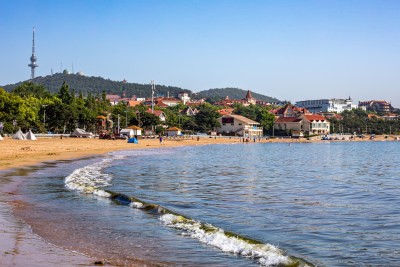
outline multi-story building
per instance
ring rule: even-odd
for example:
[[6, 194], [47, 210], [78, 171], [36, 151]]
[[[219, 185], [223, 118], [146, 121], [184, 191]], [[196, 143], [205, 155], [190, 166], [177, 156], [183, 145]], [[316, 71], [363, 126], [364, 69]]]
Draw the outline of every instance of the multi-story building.
[[217, 128], [217, 132], [223, 134], [232, 135], [236, 135], [248, 138], [259, 137], [263, 136], [263, 127], [259, 127], [260, 123], [239, 115], [229, 114], [231, 115], [224, 115], [218, 119], [221, 126]]
[[326, 112], [333, 112], [340, 113], [344, 111], [345, 110], [350, 110], [358, 108], [358, 105], [354, 104], [353, 103], [352, 99], [350, 97], [347, 99], [335, 99], [337, 98], [329, 99], [309, 100], [296, 102], [296, 106], [305, 108], [308, 110], [313, 113]]
[[359, 103], [359, 107], [371, 111], [375, 111], [384, 113], [388, 113], [394, 111], [394, 109], [391, 105], [391, 104], [386, 101], [382, 100], [374, 100], [370, 101], [360, 101]]
[[304, 114], [297, 117], [279, 117], [274, 123], [274, 128], [277, 130], [290, 130], [299, 131], [311, 134], [330, 134], [330, 122], [323, 116], [318, 114], [310, 115], [304, 115]]
[[275, 108], [268, 111], [272, 113], [277, 117], [297, 117], [303, 114], [313, 114], [306, 109], [307, 108], [302, 108], [294, 106], [290, 104], [286, 104], [284, 107]]

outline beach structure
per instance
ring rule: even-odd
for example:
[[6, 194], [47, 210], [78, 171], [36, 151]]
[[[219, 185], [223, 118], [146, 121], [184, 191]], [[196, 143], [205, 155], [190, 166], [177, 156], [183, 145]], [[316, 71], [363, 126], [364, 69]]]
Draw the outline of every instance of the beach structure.
[[218, 133], [228, 135], [235, 135], [245, 137], [247, 138], [260, 137], [263, 135], [263, 127], [259, 127], [260, 123], [249, 119], [243, 116], [231, 114], [229, 115], [224, 115], [218, 119], [220, 126], [216, 129]]
[[19, 129], [12, 137], [12, 139], [22, 140], [26, 140], [26, 136], [25, 135], [21, 130], [20, 127]]
[[1, 136], [1, 135], [0, 133], [0, 141], [3, 140], [5, 139]]
[[138, 136], [142, 135], [142, 131], [143, 129], [137, 126], [133, 125], [131, 126], [130, 126], [121, 130], [120, 133], [122, 135], [126, 135], [130, 137], [133, 136]]
[[26, 139], [29, 140], [37, 140], [37, 139], [34, 134], [33, 134], [31, 130], [30, 129], [26, 136]]
[[76, 128], [74, 132], [70, 135], [70, 137], [87, 138], [92, 138], [93, 136], [94, 135], [90, 132], [86, 132], [86, 131], [82, 129]]
[[168, 129], [167, 130], [167, 135], [170, 136], [178, 136], [182, 134], [182, 130], [176, 127], [172, 127]]

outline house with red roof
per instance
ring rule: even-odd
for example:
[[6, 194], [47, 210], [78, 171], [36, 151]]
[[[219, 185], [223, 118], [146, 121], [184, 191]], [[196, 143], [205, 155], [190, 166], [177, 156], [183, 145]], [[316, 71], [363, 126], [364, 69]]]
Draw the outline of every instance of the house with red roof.
[[255, 105], [257, 102], [257, 100], [256, 99], [252, 97], [250, 90], [248, 90], [245, 97], [241, 100], [235, 100], [229, 99], [228, 95], [225, 99], [218, 102], [214, 103], [214, 105], [219, 106], [231, 107], [232, 106], [236, 103], [237, 103], [241, 104], [245, 106], [249, 106], [251, 104]]
[[297, 117], [278, 117], [274, 123], [274, 129], [279, 130], [286, 130], [301, 131], [308, 134], [313, 135], [324, 135], [330, 133], [330, 122], [323, 116], [318, 114], [308, 115], [303, 114]]
[[303, 114], [313, 114], [306, 109], [289, 104], [287, 104], [283, 107], [275, 108], [268, 111], [272, 113], [277, 117], [297, 117]]
[[160, 119], [161, 122], [165, 122], [166, 121], [166, 117], [165, 113], [161, 110], [153, 110], [153, 113], [151, 109], [149, 109], [145, 112], [151, 114], [152, 114], [156, 116]]
[[234, 109], [221, 109], [216, 111], [222, 115], [229, 115], [233, 113]]

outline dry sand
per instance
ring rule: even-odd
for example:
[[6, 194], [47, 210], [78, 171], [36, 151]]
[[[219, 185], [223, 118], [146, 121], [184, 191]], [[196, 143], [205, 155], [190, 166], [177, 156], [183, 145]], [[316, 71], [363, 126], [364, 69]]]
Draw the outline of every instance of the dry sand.
[[[71, 266], [86, 266], [93, 265], [93, 259], [71, 252], [65, 251], [46, 243], [32, 232], [27, 225], [11, 216], [11, 209], [13, 205], [22, 205], [18, 200], [18, 187], [22, 185], [24, 181], [7, 181], [3, 170], [0, 183], [0, 266]], [[53, 138], [40, 138], [36, 141], [26, 140], [14, 140], [10, 138], [4, 138], [4, 141], [0, 141], [0, 170], [37, 164], [41, 162], [76, 158], [89, 155], [101, 154], [118, 150], [152, 148], [161, 147], [158, 139], [141, 139], [138, 144], [128, 144], [126, 140], [107, 140], [76, 138], [57, 139]], [[203, 145], [207, 144], [238, 143], [240, 139], [234, 138], [201, 138], [198, 142], [196, 138], [188, 140], [164, 140], [162, 146]], [[281, 139], [267, 140], [262, 142], [300, 142], [293, 139]], [[394, 140], [394, 136], [387, 138], [378, 135], [373, 141]], [[312, 141], [302, 139], [301, 142], [330, 142], [328, 141]], [[358, 138], [354, 141], [369, 141], [368, 137], [363, 140]]]

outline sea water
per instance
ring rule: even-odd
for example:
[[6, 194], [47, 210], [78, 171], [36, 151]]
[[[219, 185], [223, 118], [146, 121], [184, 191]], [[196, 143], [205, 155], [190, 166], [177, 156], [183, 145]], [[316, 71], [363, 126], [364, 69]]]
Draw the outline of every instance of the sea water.
[[291, 143], [263, 143], [215, 145], [121, 151], [102, 156], [50, 163], [25, 171], [23, 175], [27, 181], [22, 191], [29, 206], [16, 211], [37, 233], [50, 243], [119, 265], [127, 265], [234, 266], [399, 266], [400, 259], [400, 142], [376, 142]]

